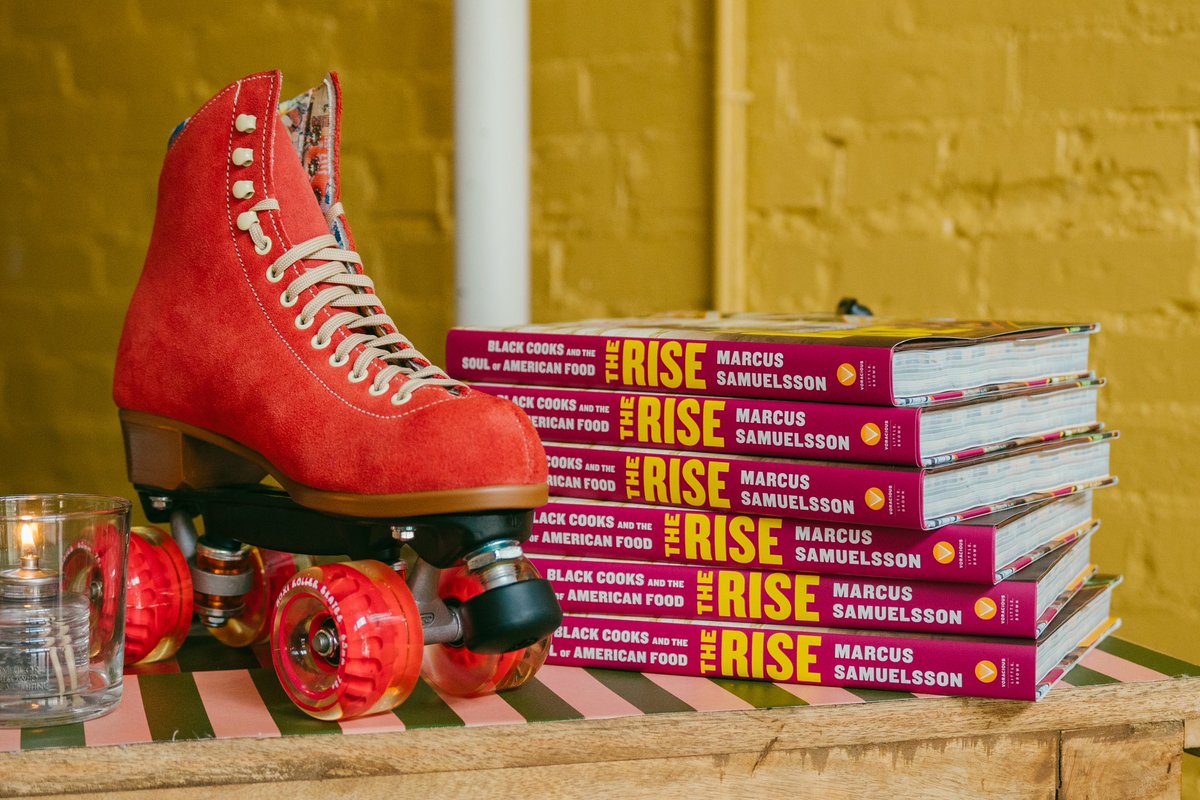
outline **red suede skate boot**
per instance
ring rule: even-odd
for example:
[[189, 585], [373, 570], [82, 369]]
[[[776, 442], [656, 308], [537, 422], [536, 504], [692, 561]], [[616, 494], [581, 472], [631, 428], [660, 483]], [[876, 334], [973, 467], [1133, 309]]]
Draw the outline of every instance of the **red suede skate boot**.
[[338, 144], [341, 124], [339, 88], [334, 75], [313, 90], [280, 106], [280, 73], [262, 73], [237, 81], [211, 99], [173, 134], [161, 175], [155, 224], [144, 269], [128, 312], [116, 364], [114, 395], [125, 432], [130, 480], [140, 486], [201, 489], [256, 481], [271, 474], [301, 506], [333, 514], [378, 518], [536, 507], [547, 500], [545, 452], [526, 416], [513, 404], [474, 391], [447, 377], [398, 332], [364, 272], [339, 201]]

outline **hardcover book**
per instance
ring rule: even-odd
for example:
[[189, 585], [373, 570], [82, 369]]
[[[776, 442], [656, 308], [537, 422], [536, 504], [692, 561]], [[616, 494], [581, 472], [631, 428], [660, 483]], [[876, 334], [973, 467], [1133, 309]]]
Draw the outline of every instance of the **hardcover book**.
[[1109, 442], [1116, 432], [1075, 435], [1056, 441], [934, 468], [924, 469], [696, 453], [571, 444], [546, 443], [551, 491], [561, 496], [707, 509], [721, 511], [920, 529], [931, 529], [1053, 496], [1073, 493], [1109, 480]]
[[746, 623], [668, 620], [643, 617], [567, 614], [552, 643], [546, 664], [638, 670], [644, 672], [870, 688], [1022, 700], [1039, 700], [1072, 664], [1118, 627], [1120, 621], [1110, 617], [1111, 593], [1120, 578], [1097, 578], [1081, 588], [1037, 640], [853, 630]]
[[557, 556], [530, 556], [532, 563], [552, 584], [563, 612], [637, 616], [657, 615], [662, 618], [807, 625], [840, 628], [914, 631], [1036, 639], [1096, 568], [1090, 562], [1090, 536], [1047, 555], [996, 586], [987, 587], [889, 579], [662, 564]]
[[525, 410], [544, 441], [620, 446], [916, 466], [935, 466], [1099, 428], [1096, 405], [1101, 380], [1091, 379], [1062, 383], [1012, 396], [926, 408], [904, 408], [595, 390], [479, 383], [474, 388], [512, 401]]
[[531, 536], [523, 546], [527, 553], [755, 569], [926, 580], [992, 586], [1046, 554], [1099, 528], [1093, 517], [1091, 490], [922, 532], [864, 524], [836, 524], [776, 517], [556, 497], [535, 512]]
[[898, 320], [857, 316], [741, 314], [723, 316], [713, 313], [521, 326], [506, 329], [458, 328], [448, 332], [447, 367], [452, 376], [463, 380], [585, 388], [614, 388], [716, 396], [754, 397], [884, 406], [919, 406], [1015, 390], [1088, 375], [1089, 336], [1099, 329], [1095, 324], [1051, 324], [972, 320]]

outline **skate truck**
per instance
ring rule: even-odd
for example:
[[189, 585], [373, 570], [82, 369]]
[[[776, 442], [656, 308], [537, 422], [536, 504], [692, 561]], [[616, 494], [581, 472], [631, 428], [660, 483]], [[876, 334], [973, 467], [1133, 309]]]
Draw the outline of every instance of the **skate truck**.
[[167, 658], [178, 648], [195, 614], [222, 642], [242, 647], [267, 638], [282, 687], [301, 709], [327, 721], [386, 711], [406, 699], [421, 673], [440, 692], [469, 695], [519, 686], [539, 668], [562, 616], [552, 591], [522, 554], [535, 507], [547, 502], [547, 461], [535, 429], [518, 407], [450, 379], [399, 332], [367, 276], [340, 198], [341, 91], [335, 74], [290, 101], [281, 97], [278, 71], [244, 77], [216, 94], [171, 134], [159, 182], [157, 210], [146, 261], [129, 307], [116, 360], [114, 395], [124, 434], [129, 475], [150, 521], [171, 529], [139, 529], [131, 539], [126, 633], [127, 663]]

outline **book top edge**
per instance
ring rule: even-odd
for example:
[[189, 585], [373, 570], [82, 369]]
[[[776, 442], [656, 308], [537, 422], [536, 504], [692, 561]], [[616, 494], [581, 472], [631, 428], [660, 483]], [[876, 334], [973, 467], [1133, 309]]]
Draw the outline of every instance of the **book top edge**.
[[671, 338], [724, 341], [764, 341], [781, 343], [843, 345], [890, 348], [950, 347], [968, 345], [976, 341], [1004, 338], [1037, 339], [1059, 335], [1097, 333], [1099, 325], [1093, 322], [1027, 322], [1004, 320], [958, 319], [912, 319], [824, 314], [778, 314], [756, 313], [722, 314], [714, 312], [677, 312], [655, 316], [583, 320], [573, 322], [532, 324], [506, 327], [471, 326], [454, 328], [455, 331], [484, 331], [523, 334], [585, 335], [637, 338]]

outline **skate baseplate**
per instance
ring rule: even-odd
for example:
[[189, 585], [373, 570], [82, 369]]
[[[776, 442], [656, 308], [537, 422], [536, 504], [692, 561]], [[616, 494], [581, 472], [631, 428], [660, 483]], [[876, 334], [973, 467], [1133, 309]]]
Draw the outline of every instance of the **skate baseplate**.
[[399, 543], [408, 544], [420, 558], [439, 568], [449, 568], [469, 553], [492, 541], [508, 540], [520, 543], [529, 539], [533, 510], [492, 511], [382, 519], [373, 519], [327, 514], [300, 506], [283, 490], [260, 484], [216, 488], [167, 490], [143, 486], [135, 486], [147, 518], [155, 524], [169, 524], [175, 512], [182, 511], [204, 519], [205, 536], [286, 552], [314, 555], [345, 555], [353, 559], [372, 558], [387, 561]]

